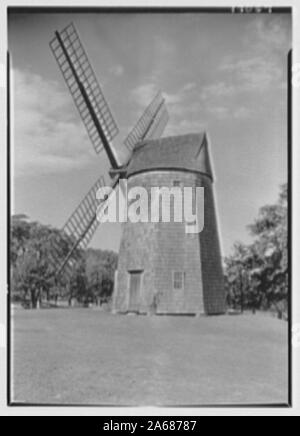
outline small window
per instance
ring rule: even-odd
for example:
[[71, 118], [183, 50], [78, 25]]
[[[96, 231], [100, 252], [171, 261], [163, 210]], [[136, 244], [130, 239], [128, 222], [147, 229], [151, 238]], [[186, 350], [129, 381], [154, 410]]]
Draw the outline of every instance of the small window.
[[182, 187], [182, 182], [180, 180], [176, 180], [174, 181], [173, 182], [173, 186], [176, 187]]
[[182, 290], [184, 289], [185, 273], [180, 271], [174, 271], [173, 274], [173, 289], [176, 290]]

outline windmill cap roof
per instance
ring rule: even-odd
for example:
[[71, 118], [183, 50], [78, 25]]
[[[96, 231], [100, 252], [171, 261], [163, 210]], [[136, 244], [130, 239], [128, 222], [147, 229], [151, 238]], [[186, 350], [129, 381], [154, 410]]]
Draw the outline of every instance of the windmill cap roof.
[[139, 143], [135, 148], [131, 159], [127, 168], [127, 176], [146, 171], [164, 169], [168, 169], [189, 171], [201, 173], [206, 175], [213, 179], [213, 173], [209, 155], [207, 134], [204, 132], [202, 133], [190, 134], [178, 136], [167, 137], [154, 140], [149, 140]]

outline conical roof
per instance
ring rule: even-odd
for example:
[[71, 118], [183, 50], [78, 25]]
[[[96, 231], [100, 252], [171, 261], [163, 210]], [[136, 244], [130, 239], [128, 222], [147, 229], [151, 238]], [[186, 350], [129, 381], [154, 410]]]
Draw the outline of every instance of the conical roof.
[[160, 170], [164, 169], [189, 171], [198, 172], [206, 175], [213, 179], [212, 168], [209, 155], [207, 136], [205, 132], [200, 133], [161, 138], [157, 140], [151, 140], [140, 143], [135, 147], [132, 157], [127, 168], [127, 177], [137, 173], [153, 170]]

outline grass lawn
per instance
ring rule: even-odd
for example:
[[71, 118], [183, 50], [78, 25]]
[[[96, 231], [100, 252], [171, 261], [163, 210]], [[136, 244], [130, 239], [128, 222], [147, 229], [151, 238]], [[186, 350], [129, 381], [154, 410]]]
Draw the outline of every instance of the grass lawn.
[[71, 404], [124, 405], [184, 405], [260, 403], [287, 403], [288, 393], [288, 323], [263, 315], [250, 315], [208, 317], [138, 316], [112, 315], [96, 309], [46, 309], [37, 311], [16, 309], [12, 317], [12, 401], [17, 402]]

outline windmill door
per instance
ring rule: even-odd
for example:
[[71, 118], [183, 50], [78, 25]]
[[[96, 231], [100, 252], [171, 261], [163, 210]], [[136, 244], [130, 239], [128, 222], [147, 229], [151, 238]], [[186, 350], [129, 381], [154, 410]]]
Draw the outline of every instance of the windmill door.
[[129, 302], [128, 311], [131, 312], [138, 312], [139, 306], [140, 289], [141, 287], [142, 272], [140, 271], [136, 271], [134, 272], [130, 272], [129, 294]]

